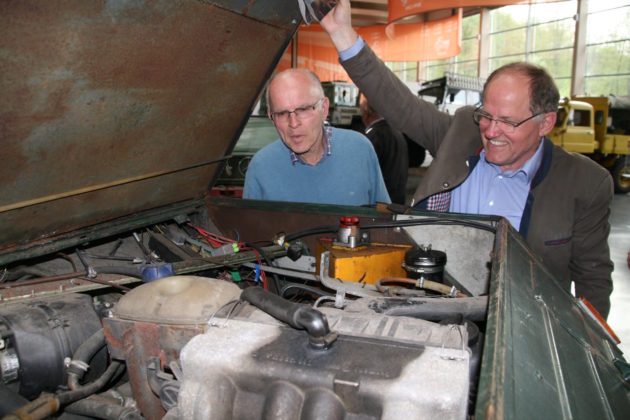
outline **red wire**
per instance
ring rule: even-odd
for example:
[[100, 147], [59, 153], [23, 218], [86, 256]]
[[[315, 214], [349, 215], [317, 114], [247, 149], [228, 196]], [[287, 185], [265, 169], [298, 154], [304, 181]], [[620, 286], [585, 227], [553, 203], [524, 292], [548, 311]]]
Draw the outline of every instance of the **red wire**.
[[235, 242], [233, 239], [215, 234], [211, 233], [200, 227], [196, 226], [191, 223], [187, 224], [194, 229], [200, 234], [214, 246], [219, 247], [223, 245]]
[[[188, 223], [189, 226], [194, 229], [200, 234], [212, 245], [216, 247], [219, 247], [223, 245], [232, 243], [236, 242], [233, 239], [215, 234], [211, 233], [200, 227], [196, 226], [191, 223]], [[262, 263], [261, 258], [258, 252], [254, 249], [247, 247], [245, 247], [243, 241], [237, 244], [240, 250], [252, 250], [256, 256], [257, 260], [259, 266], [262, 267]], [[268, 290], [268, 284], [265, 272], [261, 267], [260, 276], [264, 290]]]

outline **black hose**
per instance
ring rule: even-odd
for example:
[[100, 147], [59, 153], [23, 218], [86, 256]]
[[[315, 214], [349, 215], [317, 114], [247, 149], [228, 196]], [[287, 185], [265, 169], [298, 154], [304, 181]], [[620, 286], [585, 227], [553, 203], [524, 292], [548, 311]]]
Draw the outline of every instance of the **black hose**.
[[289, 283], [283, 287], [280, 291], [279, 295], [284, 298], [288, 290], [293, 289], [297, 289], [318, 295], [319, 296], [335, 296], [334, 294], [309, 286], [297, 283]]
[[[100, 329], [87, 339], [78, 347], [73, 355], [73, 359], [67, 370], [68, 372], [68, 387], [72, 390], [78, 389], [80, 386], [79, 382], [83, 377], [87, 369], [89, 362], [98, 351], [104, 347], [106, 343], [103, 329]], [[81, 365], [83, 365], [87, 368], [82, 369]]]
[[325, 226], [308, 229], [291, 234], [286, 236], [285, 239], [286, 242], [291, 242], [297, 239], [308, 236], [317, 235], [315, 234], [336, 233], [339, 229], [339, 225], [333, 226]]
[[469, 227], [494, 233], [496, 233], [496, 227], [484, 223], [473, 221], [461, 220], [442, 218], [428, 218], [424, 219], [415, 219], [403, 220], [365, 225], [361, 225], [361, 229], [371, 229], [390, 228], [428, 225], [457, 225]]
[[64, 412], [75, 414], [92, 418], [111, 420], [139, 420], [143, 418], [138, 409], [133, 407], [128, 407], [121, 405], [115, 400], [111, 398], [107, 398], [100, 395], [93, 395], [70, 404], [64, 408]]
[[331, 332], [325, 315], [317, 310], [306, 305], [294, 303], [262, 289], [258, 287], [249, 287], [241, 292], [240, 298], [250, 303], [277, 319], [297, 329], [301, 329], [306, 330], [309, 336], [309, 341], [312, 346], [316, 348], [323, 349], [328, 348], [336, 338], [336, 333]]
[[[487, 231], [492, 233], [496, 233], [496, 227], [484, 223], [473, 221], [462, 220], [443, 218], [426, 218], [420, 219], [401, 220], [381, 223], [369, 224], [362, 224], [360, 229], [376, 229], [415, 226], [428, 225], [459, 225]], [[284, 241], [290, 242], [303, 237], [319, 234], [328, 233], [337, 233], [339, 226], [322, 226], [297, 232], [286, 236]]]
[[87, 256], [84, 252], [77, 250], [76, 254], [79, 259], [87, 272], [90, 273], [90, 268], [98, 274], [116, 274], [125, 275], [133, 277], [142, 279], [140, 267], [136, 266], [111, 266], [91, 267], [87, 262], [84, 257]]
[[114, 360], [110, 364], [104, 373], [96, 380], [86, 385], [74, 390], [63, 392], [56, 395], [61, 405], [65, 405], [93, 394], [107, 384], [115, 375], [118, 372], [122, 362]]
[[141, 266], [137, 265], [138, 266], [109, 266], [93, 267], [94, 271], [98, 274], [119, 274], [142, 279], [141, 270]]

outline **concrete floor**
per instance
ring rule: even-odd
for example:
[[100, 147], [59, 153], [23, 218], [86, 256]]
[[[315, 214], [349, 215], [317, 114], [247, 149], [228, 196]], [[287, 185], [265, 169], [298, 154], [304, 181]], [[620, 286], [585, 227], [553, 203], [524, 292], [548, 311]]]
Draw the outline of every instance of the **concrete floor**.
[[626, 360], [630, 360], [630, 269], [627, 262], [627, 257], [630, 250], [630, 193], [625, 195], [616, 194], [613, 200], [610, 219], [611, 225], [611, 232], [609, 238], [609, 243], [611, 251], [611, 258], [615, 267], [612, 275], [614, 288], [611, 300], [611, 311], [608, 318], [608, 323], [621, 340], [620, 347], [625, 354]]
[[[626, 194], [615, 194], [612, 205], [610, 218], [611, 228], [609, 239], [612, 260], [615, 268], [612, 275], [614, 288], [611, 298], [611, 311], [607, 321], [621, 341], [620, 348], [624, 352], [626, 360], [630, 361], [630, 269], [627, 262], [628, 253], [630, 249], [630, 193]], [[426, 167], [432, 159], [429, 154], [422, 167], [410, 169], [407, 189], [408, 203]]]

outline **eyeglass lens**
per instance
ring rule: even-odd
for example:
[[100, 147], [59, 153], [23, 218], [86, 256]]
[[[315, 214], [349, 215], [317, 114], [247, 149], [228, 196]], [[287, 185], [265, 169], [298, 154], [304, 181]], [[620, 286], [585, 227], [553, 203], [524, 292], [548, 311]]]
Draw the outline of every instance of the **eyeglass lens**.
[[292, 111], [281, 111], [272, 113], [273, 119], [276, 121], [280, 121], [284, 122], [288, 120], [291, 114], [294, 114], [297, 119], [301, 119], [312, 116], [316, 108], [322, 100], [322, 98], [314, 104], [296, 108]]

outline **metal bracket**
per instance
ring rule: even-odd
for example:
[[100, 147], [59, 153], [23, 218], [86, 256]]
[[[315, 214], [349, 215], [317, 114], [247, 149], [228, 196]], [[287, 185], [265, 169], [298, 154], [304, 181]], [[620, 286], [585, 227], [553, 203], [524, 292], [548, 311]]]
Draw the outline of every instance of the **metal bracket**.
[[358, 297], [382, 297], [381, 293], [377, 291], [375, 286], [361, 283], [349, 282], [334, 278], [328, 277], [330, 257], [330, 251], [326, 251], [321, 254], [320, 267], [320, 273], [319, 275], [321, 283], [325, 286], [335, 291]]

